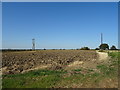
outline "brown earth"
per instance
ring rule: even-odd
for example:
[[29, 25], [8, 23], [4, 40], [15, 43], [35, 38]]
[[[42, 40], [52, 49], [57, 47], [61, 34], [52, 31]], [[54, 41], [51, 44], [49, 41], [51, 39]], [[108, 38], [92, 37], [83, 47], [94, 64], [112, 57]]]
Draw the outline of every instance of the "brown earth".
[[91, 68], [95, 69], [97, 64], [102, 63], [104, 62], [99, 61], [99, 54], [95, 52], [97, 51], [87, 50], [40, 50], [38, 51], [27, 51], [5, 52], [2, 53], [2, 73], [5, 74], [12, 74], [21, 73], [32, 70], [37, 69], [43, 69], [58, 70], [63, 69], [68, 70], [68, 71], [72, 69], [76, 69], [81, 67], [86, 68]]

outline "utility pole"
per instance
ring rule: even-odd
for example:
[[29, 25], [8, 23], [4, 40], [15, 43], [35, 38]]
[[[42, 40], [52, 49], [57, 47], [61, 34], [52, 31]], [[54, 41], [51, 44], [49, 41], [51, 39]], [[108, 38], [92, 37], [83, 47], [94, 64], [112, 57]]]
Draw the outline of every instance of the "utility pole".
[[35, 50], [35, 39], [33, 37], [32, 42], [32, 50]]
[[103, 34], [101, 32], [101, 44], [103, 44]]

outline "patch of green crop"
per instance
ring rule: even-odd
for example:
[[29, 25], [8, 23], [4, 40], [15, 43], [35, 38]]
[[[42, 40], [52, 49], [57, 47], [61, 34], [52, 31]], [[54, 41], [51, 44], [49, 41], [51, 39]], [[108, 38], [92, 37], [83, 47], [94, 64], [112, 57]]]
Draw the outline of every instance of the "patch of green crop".
[[82, 70], [80, 69], [76, 69], [72, 71], [77, 71], [78, 72]]

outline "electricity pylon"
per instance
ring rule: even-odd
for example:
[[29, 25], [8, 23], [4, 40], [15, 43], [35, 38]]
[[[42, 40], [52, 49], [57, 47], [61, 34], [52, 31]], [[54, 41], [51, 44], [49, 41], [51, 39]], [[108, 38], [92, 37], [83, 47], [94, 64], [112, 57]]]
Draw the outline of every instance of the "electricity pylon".
[[32, 50], [35, 50], [35, 39], [33, 37], [32, 42]]

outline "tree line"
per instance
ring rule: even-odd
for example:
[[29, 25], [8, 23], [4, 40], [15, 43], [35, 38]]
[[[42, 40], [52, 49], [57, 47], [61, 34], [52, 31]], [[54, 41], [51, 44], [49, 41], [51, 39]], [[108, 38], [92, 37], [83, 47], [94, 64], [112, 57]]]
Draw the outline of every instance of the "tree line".
[[[100, 48], [95, 48], [95, 50], [118, 50], [115, 45], [112, 45], [110, 48], [108, 44], [104, 43], [105, 44], [102, 44], [98, 47]], [[88, 47], [83, 47], [79, 49], [76, 50], [90, 50], [90, 48]]]

